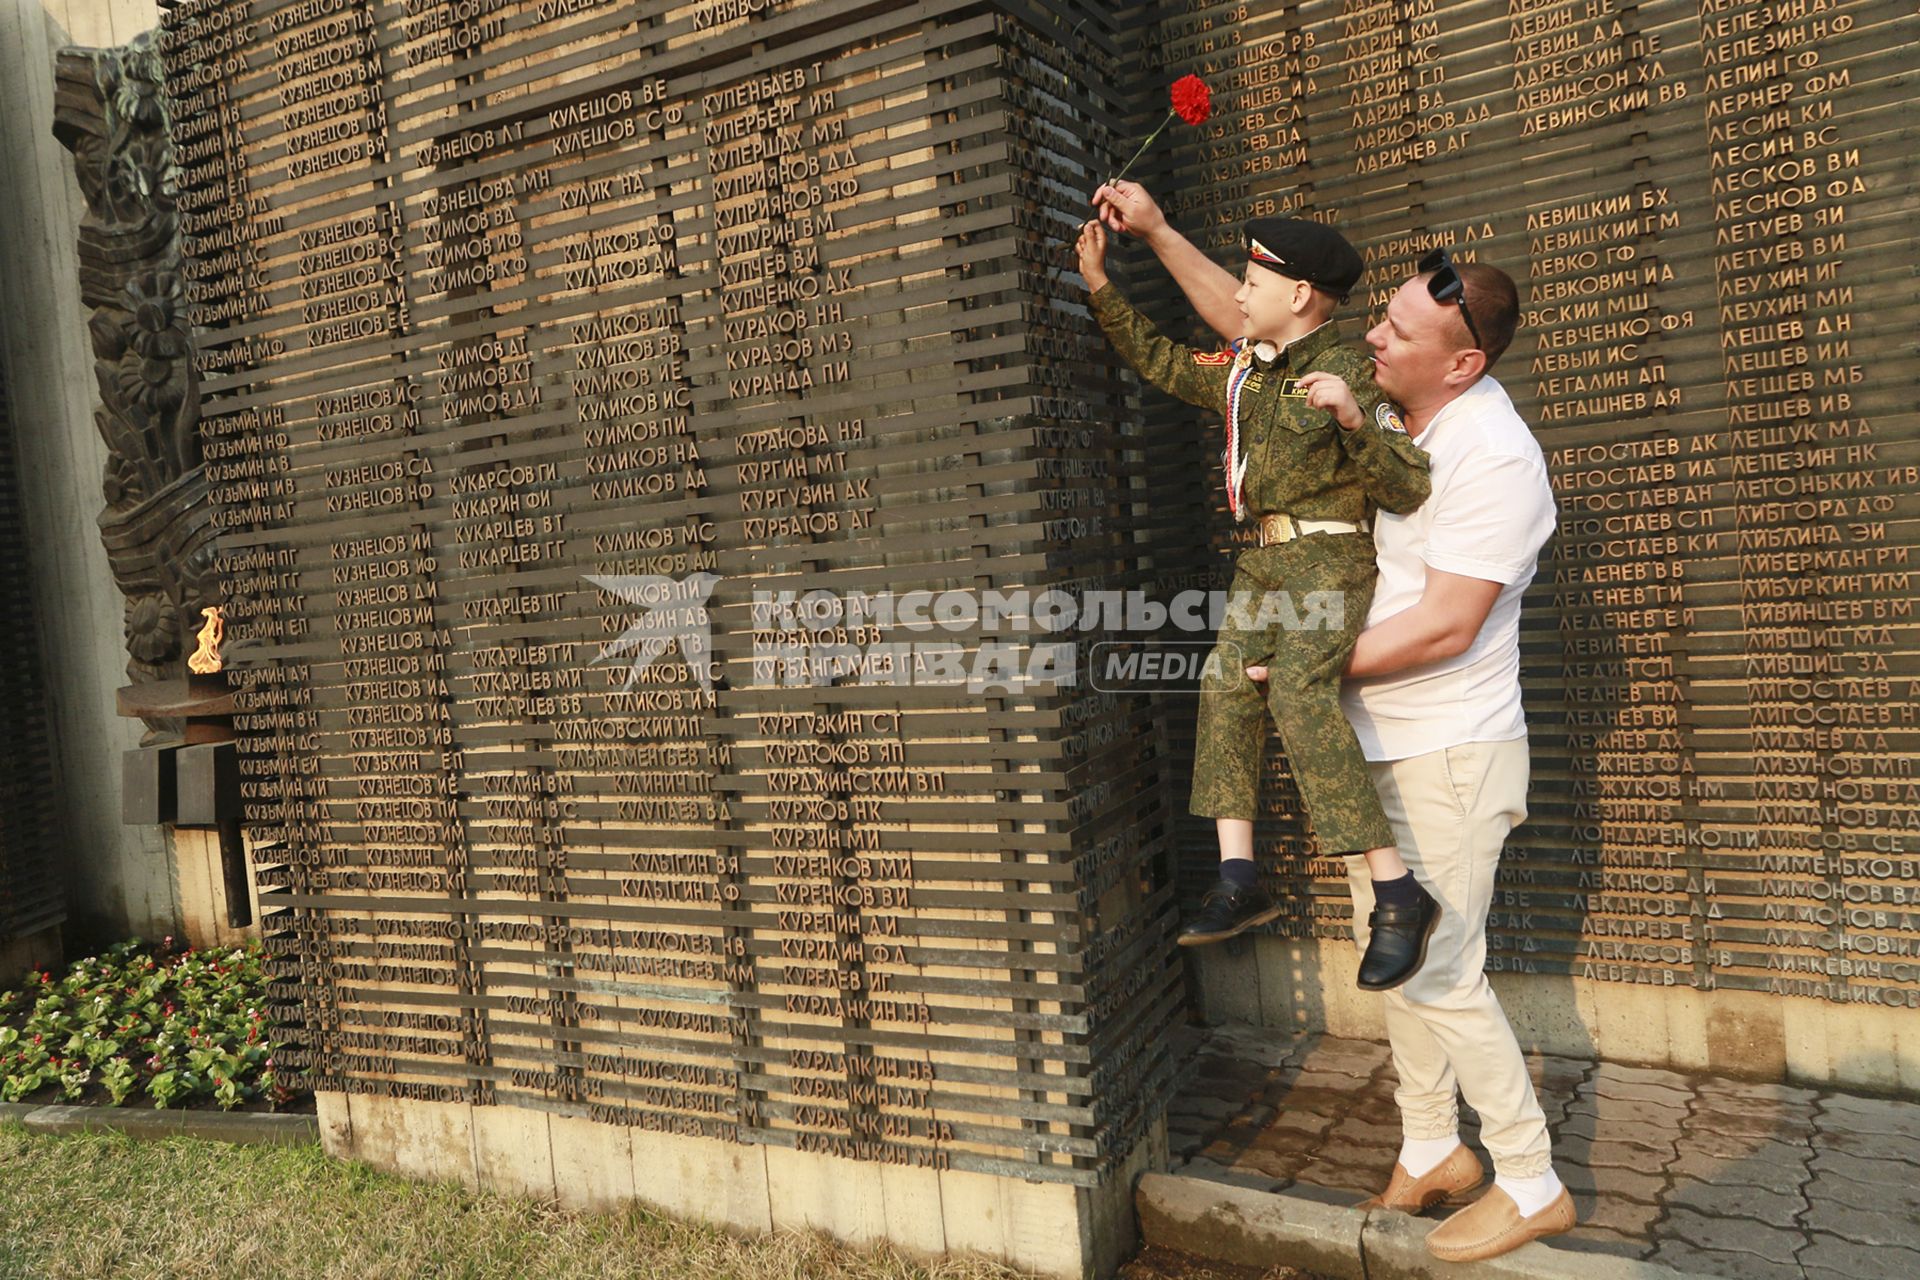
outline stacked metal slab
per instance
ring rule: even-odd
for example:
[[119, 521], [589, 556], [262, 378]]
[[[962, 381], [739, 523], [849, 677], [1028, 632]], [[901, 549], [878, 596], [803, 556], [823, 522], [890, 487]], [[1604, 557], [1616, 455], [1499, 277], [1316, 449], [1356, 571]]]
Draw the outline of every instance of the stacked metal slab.
[[[0, 948], [62, 924], [65, 918], [64, 901], [53, 860], [55, 823], [52, 772], [52, 746], [41, 678], [20, 480], [16, 465], [15, 428], [4, 372], [0, 368], [0, 596], [6, 636], [4, 654], [0, 654], [0, 705], [8, 709], [9, 731], [0, 749], [0, 770], [4, 770], [5, 802], [0, 805]], [[13, 976], [0, 972], [0, 982]]]
[[[1905, 1009], [1920, 1004], [1920, 863], [1914, 857], [1920, 798], [1912, 777], [1920, 694], [1913, 569], [1919, 424], [1911, 338], [1920, 310], [1909, 245], [1916, 175], [1904, 142], [1915, 15], [1885, 0], [1824, 4], [1314, 1], [1304, 3], [1137, 5], [1120, 18], [1143, 33], [1143, 120], [1157, 116], [1166, 84], [1188, 72], [1209, 80], [1218, 113], [1200, 140], [1162, 153], [1147, 180], [1186, 233], [1237, 270], [1241, 221], [1268, 212], [1332, 220], [1363, 249], [1370, 273], [1345, 322], [1356, 340], [1435, 244], [1511, 272], [1522, 296], [1521, 334], [1495, 370], [1544, 447], [1563, 517], [1528, 600], [1521, 643], [1533, 752], [1532, 816], [1508, 847], [1494, 919], [1492, 968], [1662, 987], [1727, 988]], [[1185, 476], [1155, 496], [1214, 510], [1212, 554], [1187, 541], [1156, 544], [1169, 571], [1219, 576], [1234, 534], [1222, 515], [1215, 424], [1149, 392], [1153, 471]], [[1346, 937], [1348, 910], [1341, 866], [1317, 855], [1278, 762], [1261, 839], [1294, 936]], [[1213, 874], [1212, 832], [1190, 822], [1179, 837], [1185, 893], [1195, 896]], [[1135, 270], [1133, 295], [1172, 330], [1191, 323], [1162, 272]]]
[[522, 1107], [625, 1125], [884, 1161], [1091, 1185], [1137, 1142], [1160, 1108], [1177, 992], [1160, 711], [1070, 678], [1092, 637], [1058, 602], [1139, 582], [1133, 527], [1150, 516], [1140, 439], [1111, 359], [1059, 266], [1090, 182], [1125, 136], [1113, 16], [1078, 0], [369, 4], [339, 0], [173, 4], [163, 34], [204, 399], [205, 453], [218, 498], [247, 820], [268, 867], [263, 902], [290, 1064], [320, 1091]]

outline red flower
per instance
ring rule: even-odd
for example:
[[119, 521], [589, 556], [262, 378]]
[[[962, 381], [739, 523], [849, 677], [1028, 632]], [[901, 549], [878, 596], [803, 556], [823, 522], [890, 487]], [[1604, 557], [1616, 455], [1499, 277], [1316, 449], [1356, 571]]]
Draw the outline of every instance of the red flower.
[[1204, 123], [1211, 115], [1210, 89], [1198, 76], [1189, 74], [1176, 81], [1171, 88], [1172, 109], [1186, 122], [1193, 125]]
[[1171, 87], [1170, 93], [1172, 105], [1167, 115], [1120, 170], [1108, 180], [1109, 185], [1116, 184], [1126, 176], [1136, 162], [1176, 117], [1192, 125], [1197, 125], [1209, 119], [1211, 108], [1210, 91], [1199, 77], [1190, 74], [1180, 78]]

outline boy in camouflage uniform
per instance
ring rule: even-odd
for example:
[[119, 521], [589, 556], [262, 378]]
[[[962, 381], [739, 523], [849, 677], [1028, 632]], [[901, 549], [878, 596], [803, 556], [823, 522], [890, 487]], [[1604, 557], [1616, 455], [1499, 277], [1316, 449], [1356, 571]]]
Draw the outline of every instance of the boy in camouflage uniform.
[[[1147, 381], [1184, 401], [1225, 415], [1227, 498], [1237, 520], [1254, 522], [1258, 544], [1239, 553], [1226, 616], [1202, 680], [1191, 812], [1218, 820], [1223, 876], [1178, 939], [1184, 946], [1216, 941], [1276, 917], [1278, 909], [1256, 883], [1251, 848], [1267, 713], [1277, 725], [1313, 829], [1328, 856], [1363, 850], [1375, 883], [1376, 909], [1359, 985], [1370, 990], [1398, 986], [1418, 968], [1439, 908], [1407, 871], [1339, 697], [1341, 673], [1368, 613], [1377, 573], [1368, 519], [1376, 508], [1400, 514], [1416, 510], [1430, 493], [1427, 455], [1406, 436], [1397, 408], [1376, 387], [1369, 358], [1342, 341], [1331, 313], [1359, 281], [1364, 265], [1354, 248], [1333, 228], [1299, 219], [1261, 218], [1246, 224], [1250, 263], [1236, 300], [1246, 321], [1244, 336], [1225, 351], [1198, 351], [1168, 340], [1126, 302], [1105, 276], [1106, 233], [1098, 221], [1086, 223], [1076, 246], [1093, 313], [1119, 352]], [[1247, 667], [1267, 668], [1266, 694], [1244, 673]]]

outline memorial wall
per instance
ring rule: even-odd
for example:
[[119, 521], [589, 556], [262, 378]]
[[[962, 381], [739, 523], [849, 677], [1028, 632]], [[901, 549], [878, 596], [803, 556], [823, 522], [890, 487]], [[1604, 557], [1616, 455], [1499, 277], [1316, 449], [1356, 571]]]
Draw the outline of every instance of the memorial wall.
[[[1497, 371], [1542, 439], [1562, 511], [1522, 631], [1535, 772], [1531, 819], [1509, 848], [1495, 918], [1495, 969], [1906, 1007], [1920, 1002], [1920, 780], [1915, 780], [1915, 405], [1911, 9], [1887, 3], [1087, 4], [1050, 0], [239, 2], [174, 5], [161, 35], [242, 744], [243, 789], [290, 1062], [322, 1093], [475, 1104], [882, 1162], [1094, 1186], [1153, 1130], [1180, 1000], [1175, 908], [1212, 878], [1212, 834], [1184, 816], [1192, 699], [1098, 688], [1094, 629], [968, 610], [908, 618], [879, 601], [1221, 588], [1236, 536], [1220, 498], [1217, 423], [1136, 386], [1087, 317], [1067, 247], [1092, 189], [1163, 115], [1167, 84], [1192, 71], [1213, 88], [1214, 118], [1152, 151], [1141, 175], [1197, 243], [1237, 266], [1244, 219], [1279, 212], [1334, 220], [1369, 261], [1352, 337], [1431, 245], [1506, 267], [1521, 285], [1523, 331]], [[1346, 937], [1345, 888], [1302, 831], [1280, 760], [1262, 838], [1293, 936]], [[1121, 283], [1171, 329], [1192, 331], [1173, 290], [1137, 249]]]
[[[1650, 2], [1326, 3], [1141, 6], [1151, 84], [1196, 72], [1212, 86], [1216, 111], [1198, 146], [1166, 149], [1148, 182], [1177, 224], [1221, 261], [1233, 261], [1243, 219], [1276, 212], [1331, 220], [1362, 248], [1370, 273], [1345, 322], [1356, 339], [1431, 246], [1506, 268], [1521, 290], [1522, 329], [1496, 372], [1543, 444], [1561, 513], [1522, 620], [1523, 673], [1533, 750], [1531, 817], [1508, 844], [1492, 919], [1491, 969], [1910, 1009], [1920, 1005], [1920, 638], [1914, 617], [1920, 440], [1914, 127], [1911, 87], [1920, 17], [1897, 3]], [[1222, 519], [1213, 425], [1149, 391], [1150, 470], [1191, 473], [1181, 499], [1215, 509], [1214, 551], [1162, 544], [1166, 562], [1220, 586], [1232, 527]], [[1260, 846], [1280, 849], [1273, 886], [1299, 905], [1283, 933], [1347, 939], [1350, 914], [1341, 866], [1314, 856], [1283, 780]], [[1129, 288], [1171, 327], [1186, 311], [1161, 271], [1145, 256]], [[1211, 831], [1188, 819], [1180, 838], [1185, 892], [1197, 895], [1214, 858]]]
[[1047, 268], [1124, 123], [1109, 24], [1089, 8], [1047, 3], [363, 3], [176, 4], [162, 31], [235, 685], [244, 798], [290, 1063], [319, 1092], [526, 1108], [638, 1129], [1082, 1186], [1099, 1182], [1152, 1124], [1171, 1068], [1165, 1034], [1178, 1006], [1171, 881], [1148, 866], [1165, 849], [1166, 763], [1140, 707], [1053, 676], [1073, 656], [1011, 624], [952, 619], [934, 634], [888, 625], [883, 594], [1098, 590], [1132, 572], [1126, 451], [1140, 445], [1099, 332]]

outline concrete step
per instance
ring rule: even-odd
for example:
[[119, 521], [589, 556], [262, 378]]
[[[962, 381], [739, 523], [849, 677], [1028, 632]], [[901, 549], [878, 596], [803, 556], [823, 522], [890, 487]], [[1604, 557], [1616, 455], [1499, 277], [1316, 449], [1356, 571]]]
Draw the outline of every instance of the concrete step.
[[172, 1137], [187, 1137], [232, 1143], [295, 1145], [318, 1142], [317, 1117], [304, 1114], [183, 1109], [167, 1110], [149, 1108], [66, 1105], [0, 1104], [0, 1122], [18, 1123], [31, 1132], [53, 1134], [92, 1132], [116, 1132], [138, 1140], [162, 1140]]
[[1367, 1211], [1315, 1199], [1306, 1194], [1266, 1192], [1178, 1174], [1147, 1174], [1136, 1185], [1136, 1206], [1144, 1245], [1259, 1272], [1274, 1267], [1295, 1268], [1334, 1280], [1453, 1280], [1470, 1275], [1475, 1280], [1709, 1280], [1703, 1276], [1652, 1263], [1600, 1253], [1574, 1252], [1537, 1240], [1497, 1259], [1461, 1264], [1442, 1262], [1426, 1252], [1425, 1238], [1439, 1221], [1386, 1210]]

